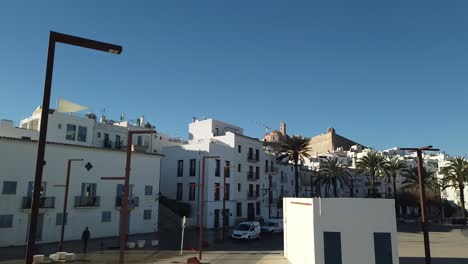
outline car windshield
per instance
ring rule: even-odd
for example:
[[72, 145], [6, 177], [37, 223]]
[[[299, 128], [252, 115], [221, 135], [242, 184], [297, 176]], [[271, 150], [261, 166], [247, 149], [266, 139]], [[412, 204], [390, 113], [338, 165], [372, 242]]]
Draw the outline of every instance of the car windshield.
[[265, 221], [264, 226], [271, 226], [269, 227], [275, 226], [275, 223], [271, 222], [266, 222]]
[[250, 225], [246, 224], [240, 224], [236, 229], [236, 230], [243, 231], [248, 231], [250, 229]]

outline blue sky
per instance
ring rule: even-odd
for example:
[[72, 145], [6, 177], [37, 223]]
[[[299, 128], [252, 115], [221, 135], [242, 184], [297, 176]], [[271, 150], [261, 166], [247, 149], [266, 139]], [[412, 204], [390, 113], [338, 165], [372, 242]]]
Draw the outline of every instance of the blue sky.
[[62, 45], [56, 48], [52, 101], [60, 97], [88, 106], [99, 115], [104, 109], [108, 117], [118, 119], [121, 112], [126, 112], [129, 119], [135, 119], [142, 114], [162, 132], [186, 138], [188, 125], [192, 116], [214, 118], [241, 126], [249, 136], [261, 137], [265, 130], [257, 122], [277, 128], [282, 120], [286, 121], [289, 133], [311, 136], [321, 133], [331, 126], [340, 134], [380, 150], [396, 146], [411, 147], [431, 144], [453, 155], [468, 154], [467, 130], [468, 64], [468, 0], [441, 1], [424, 0], [404, 1], [175, 1], [38, 1], [6, 0], [0, 2], [0, 117], [17, 121], [29, 115], [42, 100], [48, 37], [50, 30], [123, 45], [125, 51], [119, 56]]

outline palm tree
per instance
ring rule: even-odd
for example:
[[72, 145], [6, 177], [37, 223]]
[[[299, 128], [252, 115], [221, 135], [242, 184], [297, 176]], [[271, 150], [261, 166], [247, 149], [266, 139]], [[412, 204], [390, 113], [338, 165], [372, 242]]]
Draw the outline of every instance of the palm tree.
[[[403, 177], [404, 175], [405, 179], [402, 184], [401, 190], [411, 192], [411, 191], [416, 192], [420, 191], [419, 190], [419, 183], [418, 168], [414, 167], [403, 172]], [[427, 170], [424, 166], [422, 169], [422, 175], [424, 180], [425, 188], [435, 192], [439, 185], [434, 171], [430, 170]]]
[[341, 162], [339, 162], [338, 158], [334, 157], [328, 157], [320, 166], [320, 182], [326, 186], [333, 186], [334, 197], [338, 197], [337, 192], [337, 186], [338, 182], [344, 185], [349, 185], [349, 180], [350, 176], [346, 169]]
[[387, 162], [384, 157], [380, 154], [374, 151], [369, 151], [367, 155], [358, 160], [356, 164], [357, 169], [371, 177], [372, 198], [378, 196], [377, 190], [375, 187], [376, 177], [382, 175], [382, 171], [383, 171]]
[[390, 158], [389, 158], [386, 165], [384, 169], [385, 175], [387, 176], [387, 180], [391, 181], [392, 182], [393, 190], [393, 197], [395, 201], [395, 209], [396, 215], [398, 218], [399, 214], [399, 209], [397, 192], [396, 183], [396, 179], [397, 175], [404, 173], [408, 168], [408, 167], [405, 161], [400, 159], [397, 157], [392, 157]]
[[465, 202], [464, 191], [465, 185], [468, 181], [468, 161], [463, 157], [456, 157], [449, 160], [449, 165], [440, 169], [442, 175], [443, 173], [443, 181], [449, 184], [448, 186], [456, 188], [460, 191], [460, 200], [462, 207], [462, 216], [465, 220], [464, 222], [466, 223]]
[[280, 146], [279, 153], [277, 160], [284, 162], [291, 162], [294, 164], [295, 172], [295, 191], [296, 197], [299, 197], [299, 164], [304, 163], [305, 158], [310, 158], [308, 153], [311, 149], [310, 150], [309, 143], [310, 139], [306, 137], [298, 136], [294, 135], [296, 136], [288, 137], [282, 141]]

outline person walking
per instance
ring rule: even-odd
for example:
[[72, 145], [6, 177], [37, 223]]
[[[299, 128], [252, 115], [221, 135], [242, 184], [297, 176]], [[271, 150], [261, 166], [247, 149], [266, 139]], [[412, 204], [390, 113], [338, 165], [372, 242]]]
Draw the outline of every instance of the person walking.
[[86, 253], [87, 253], [87, 247], [88, 241], [90, 238], [90, 232], [87, 226], [82, 233], [81, 239], [83, 242], [83, 252]]

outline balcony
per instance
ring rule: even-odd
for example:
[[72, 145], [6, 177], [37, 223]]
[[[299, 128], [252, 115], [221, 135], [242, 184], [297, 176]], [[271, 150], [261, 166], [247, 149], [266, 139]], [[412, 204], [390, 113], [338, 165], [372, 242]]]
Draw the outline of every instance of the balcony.
[[251, 193], [250, 190], [247, 194], [247, 199], [249, 200], [253, 200], [257, 199], [257, 196], [255, 196], [255, 192], [252, 191]]
[[[139, 197], [134, 196], [130, 196], [129, 199], [128, 206], [131, 207], [138, 207], [139, 205]], [[116, 207], [121, 207], [122, 205], [123, 198], [122, 196], [118, 196], [117, 198], [116, 196]]]
[[83, 196], [75, 196], [75, 202], [74, 204], [76, 208], [98, 207], [99, 207], [100, 203], [100, 197], [98, 196], [93, 197]]
[[[39, 204], [39, 208], [55, 208], [55, 197], [40, 197]], [[22, 209], [31, 209], [32, 201], [32, 197], [23, 197], [22, 204]]]
[[284, 178], [280, 178], [280, 182], [283, 183], [287, 183], [288, 181], [287, 177], [282, 177]]
[[253, 155], [254, 154], [249, 154], [247, 157], [247, 161], [250, 162], [256, 163], [259, 162], [259, 156]]
[[265, 173], [277, 174], [279, 172], [279, 168], [277, 167], [268, 167], [270, 168], [265, 168]]
[[255, 175], [256, 174], [252, 171], [251, 171], [249, 172], [248, 172], [247, 176], [247, 180], [250, 181], [257, 181], [259, 178], [259, 176]]

